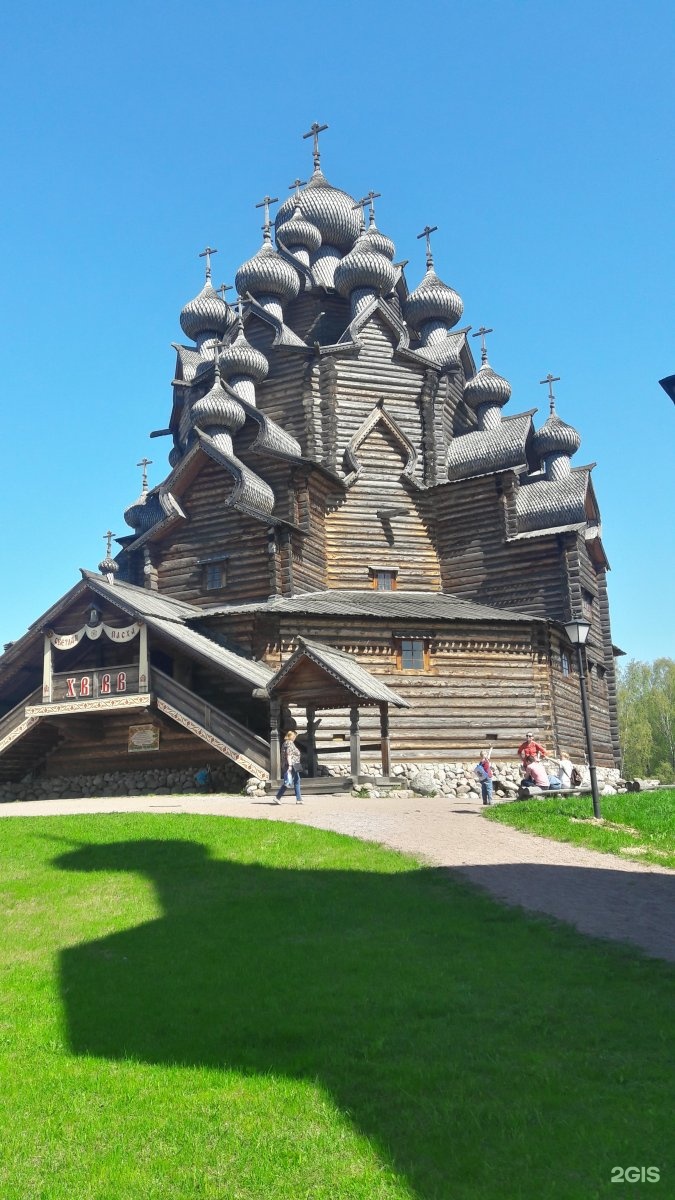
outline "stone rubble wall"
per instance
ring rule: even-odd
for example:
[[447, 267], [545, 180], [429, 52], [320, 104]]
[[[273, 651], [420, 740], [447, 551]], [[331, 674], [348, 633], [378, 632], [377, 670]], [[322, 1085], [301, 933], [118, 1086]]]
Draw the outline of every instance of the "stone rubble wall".
[[[49, 799], [147, 795], [164, 795], [194, 793], [198, 791], [194, 780], [195, 768], [159, 769], [109, 772], [87, 775], [60, 777], [25, 778], [19, 782], [0, 784], [0, 803], [16, 801]], [[213, 771], [213, 790], [218, 792], [239, 794], [247, 778], [238, 767], [224, 760], [223, 765], [219, 764]]]

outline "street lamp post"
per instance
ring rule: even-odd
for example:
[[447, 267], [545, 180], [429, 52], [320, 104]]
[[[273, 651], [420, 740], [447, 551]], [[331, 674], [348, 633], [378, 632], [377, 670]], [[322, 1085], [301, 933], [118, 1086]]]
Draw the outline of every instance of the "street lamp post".
[[590, 628], [590, 623], [582, 619], [577, 619], [565, 624], [565, 629], [570, 642], [576, 647], [577, 653], [579, 675], [583, 717], [587, 748], [594, 816], [600, 820], [601, 815], [597, 776], [597, 770], [594, 757], [588, 699], [585, 676], [585, 667], [582, 648], [586, 642]]

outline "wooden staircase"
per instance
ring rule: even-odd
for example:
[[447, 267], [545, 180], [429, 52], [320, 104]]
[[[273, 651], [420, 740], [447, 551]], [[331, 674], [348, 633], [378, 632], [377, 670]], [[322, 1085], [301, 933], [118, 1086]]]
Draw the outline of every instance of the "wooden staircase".
[[152, 669], [152, 690], [158, 709], [218, 751], [238, 764], [248, 773], [261, 780], [269, 780], [270, 750], [269, 743], [238, 722], [156, 668]]
[[60, 737], [58, 730], [52, 726], [42, 723], [40, 717], [25, 717], [26, 706], [40, 704], [42, 691], [41, 686], [0, 719], [0, 782], [13, 782], [21, 779], [30, 771], [41, 765], [50, 752], [54, 750], [59, 743]]

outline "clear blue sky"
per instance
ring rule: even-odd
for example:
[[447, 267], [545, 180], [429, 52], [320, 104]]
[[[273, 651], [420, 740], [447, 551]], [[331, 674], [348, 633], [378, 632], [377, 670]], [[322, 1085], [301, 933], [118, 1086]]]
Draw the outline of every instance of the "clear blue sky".
[[3, 356], [2, 573], [0, 643], [14, 638], [103, 555], [105, 529], [127, 532], [121, 513], [140, 491], [139, 459], [148, 454], [151, 485], [166, 475], [168, 443], [146, 437], [168, 419], [179, 310], [202, 284], [202, 264], [195, 255], [207, 242], [218, 247], [214, 280], [232, 282], [237, 266], [260, 245], [260, 215], [253, 206], [266, 192], [284, 197], [292, 179], [311, 170], [310, 144], [300, 137], [313, 121], [329, 122], [321, 162], [330, 181], [356, 195], [379, 190], [378, 224], [395, 242], [412, 287], [424, 273], [423, 245], [415, 236], [426, 223], [439, 225], [434, 247], [438, 273], [463, 295], [467, 323], [491, 325], [490, 362], [513, 383], [511, 414], [538, 405], [537, 425], [548, 415], [542, 377], [559, 374], [558, 410], [583, 436], [576, 464], [598, 461], [593, 477], [603, 517], [615, 641], [633, 657], [673, 656], [673, 448], [675, 408], [656, 381], [675, 370], [674, 94], [675, 10], [671, 0], [554, 3], [549, 0], [448, 0], [416, 6], [394, 0], [258, 3], [155, 0], [47, 3], [8, 6], [1, 20], [4, 202], [0, 225]]

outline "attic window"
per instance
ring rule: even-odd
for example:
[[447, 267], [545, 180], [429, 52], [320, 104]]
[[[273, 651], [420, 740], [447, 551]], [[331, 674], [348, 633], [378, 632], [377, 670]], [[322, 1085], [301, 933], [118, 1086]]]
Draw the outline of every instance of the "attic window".
[[395, 590], [397, 587], [397, 581], [398, 567], [388, 567], [370, 566], [368, 568], [372, 587], [377, 590]]
[[216, 591], [225, 588], [227, 580], [227, 562], [229, 554], [212, 556], [199, 560], [199, 565], [202, 569], [202, 581], [203, 589], [207, 591]]

